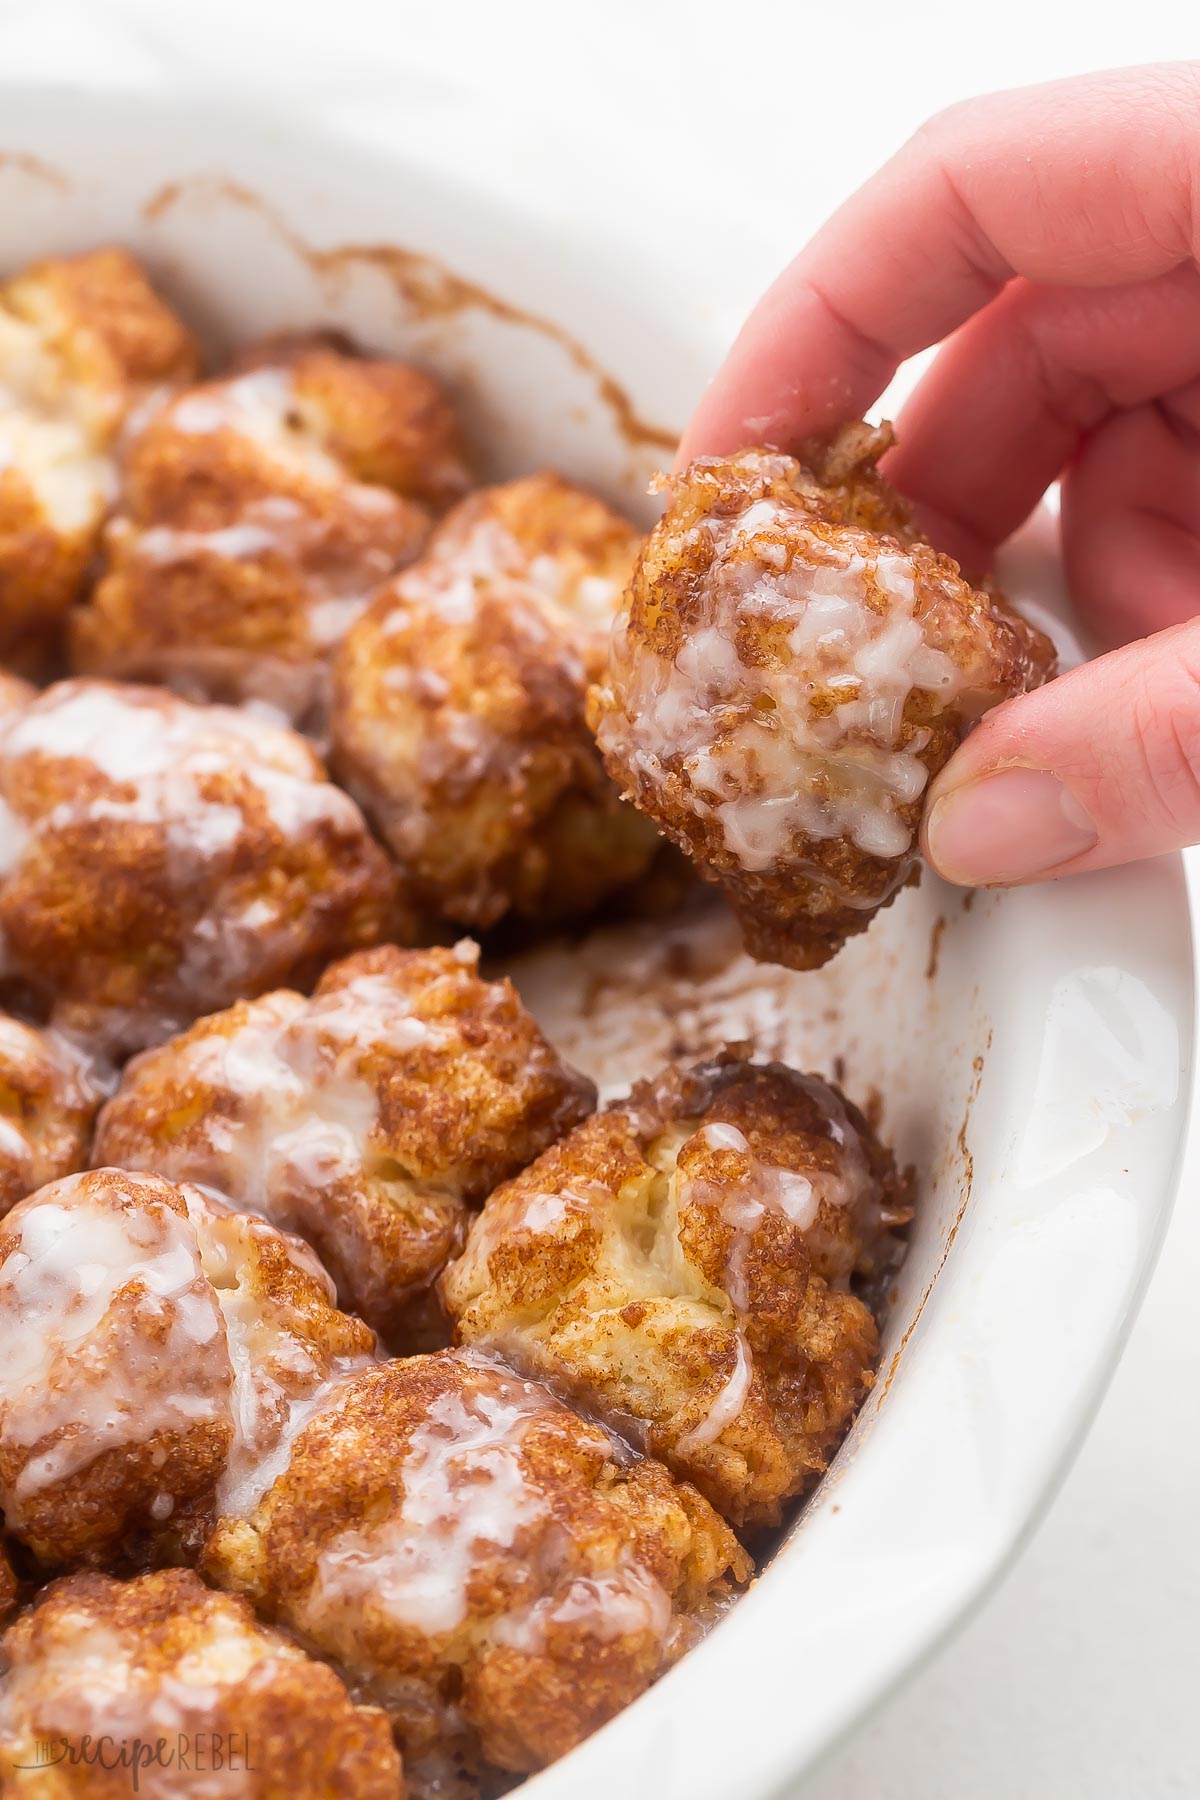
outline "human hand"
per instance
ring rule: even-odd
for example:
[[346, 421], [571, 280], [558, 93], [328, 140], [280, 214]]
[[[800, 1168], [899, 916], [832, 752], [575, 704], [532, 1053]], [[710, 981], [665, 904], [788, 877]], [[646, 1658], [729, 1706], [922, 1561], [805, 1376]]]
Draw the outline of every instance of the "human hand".
[[787, 448], [870, 407], [907, 356], [949, 338], [900, 415], [886, 474], [913, 501], [928, 535], [977, 575], [1055, 479], [1062, 476], [1061, 544], [1073, 599], [1102, 640], [1122, 647], [994, 710], [931, 784], [923, 835], [927, 858], [947, 878], [967, 885], [1014, 884], [1108, 866], [1200, 842], [1200, 193], [1200, 63], [1117, 71], [969, 101], [935, 117], [825, 225], [757, 305], [686, 431], [680, 460], [761, 443]]

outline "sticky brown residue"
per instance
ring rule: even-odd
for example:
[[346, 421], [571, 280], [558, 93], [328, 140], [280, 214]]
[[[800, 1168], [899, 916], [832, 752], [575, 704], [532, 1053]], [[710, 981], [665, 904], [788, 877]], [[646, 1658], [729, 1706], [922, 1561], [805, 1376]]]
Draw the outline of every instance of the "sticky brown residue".
[[29, 153], [0, 149], [0, 170], [13, 170], [64, 193], [71, 188], [72, 182], [64, 171]]
[[344, 285], [358, 268], [373, 267], [386, 277], [411, 315], [422, 320], [444, 319], [475, 311], [547, 337], [563, 350], [575, 368], [594, 383], [599, 400], [611, 414], [617, 432], [630, 448], [674, 452], [678, 435], [646, 420], [638, 413], [625, 389], [607, 372], [589, 350], [557, 324], [491, 293], [479, 284], [461, 276], [433, 257], [397, 245], [345, 244], [330, 248], [316, 247], [300, 236], [274, 207], [235, 181], [214, 177], [194, 177], [164, 185], [142, 205], [142, 217], [149, 223], [157, 222], [181, 204], [193, 200], [221, 200], [258, 214], [330, 292]]
[[926, 980], [931, 983], [937, 979], [941, 947], [947, 921], [944, 915], [939, 914], [933, 924], [925, 973]]
[[968, 889], [963, 896], [962, 907], [964, 914], [969, 913], [972, 909], [976, 895], [976, 890], [972, 889]]
[[973, 1187], [974, 1163], [968, 1140], [968, 1129], [973, 1109], [981, 1087], [986, 1055], [992, 1041], [992, 1032], [989, 1028], [983, 1051], [973, 1058], [971, 1084], [965, 1103], [963, 1117], [954, 1140], [954, 1147], [957, 1154], [960, 1191], [959, 1205], [946, 1235], [933, 1276], [925, 1289], [879, 1384], [877, 1405], [881, 1405], [886, 1398], [896, 1371], [949, 1255], [968, 1207]]

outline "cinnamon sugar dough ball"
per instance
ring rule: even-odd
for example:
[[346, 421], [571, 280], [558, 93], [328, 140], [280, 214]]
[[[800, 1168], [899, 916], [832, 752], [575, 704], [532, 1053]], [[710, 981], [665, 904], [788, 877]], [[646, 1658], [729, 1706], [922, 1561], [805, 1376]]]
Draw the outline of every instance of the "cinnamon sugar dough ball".
[[334, 666], [333, 766], [389, 845], [419, 901], [432, 914], [482, 929], [511, 914], [538, 922], [585, 912], [645, 872], [660, 840], [644, 819], [624, 804], [605, 774], [584, 720], [584, 689], [602, 666], [607, 638], [640, 541], [632, 526], [596, 498], [553, 474], [543, 473], [476, 493], [444, 520], [421, 561], [386, 587], [348, 635]]
[[[248, 1800], [402, 1800], [404, 1786], [389, 1723], [381, 1710], [355, 1705], [339, 1677], [276, 1631], [257, 1623], [245, 1601], [209, 1590], [188, 1570], [166, 1570], [122, 1582], [88, 1571], [52, 1583], [5, 1635], [0, 1649], [7, 1667], [0, 1690], [0, 1788], [43, 1800], [127, 1800], [135, 1781], [134, 1766], [119, 1756], [136, 1757], [136, 1791], [153, 1800], [235, 1794]], [[108, 1753], [86, 1755], [88, 1739]], [[71, 1753], [45, 1759], [45, 1746]]]
[[271, 1458], [314, 1403], [344, 1376], [375, 1361], [375, 1345], [367, 1326], [336, 1311], [329, 1279], [307, 1246], [198, 1192], [149, 1176], [102, 1169], [56, 1181], [18, 1204], [0, 1224], [0, 1502], [8, 1528], [45, 1564], [134, 1562], [149, 1554], [188, 1554], [198, 1547], [214, 1511], [245, 1502], [271, 1479]]
[[296, 734], [235, 709], [192, 705], [159, 690], [77, 679], [57, 684], [0, 723], [0, 912], [4, 973], [40, 994], [58, 1025], [121, 1050], [159, 1040], [200, 1014], [290, 978], [307, 980], [331, 957], [408, 928], [397, 913], [393, 875], [352, 800], [329, 782], [311, 747]]
[[180, 321], [152, 290], [140, 266], [123, 250], [107, 248], [77, 256], [38, 262], [0, 286], [0, 654], [36, 667], [54, 640], [67, 609], [80, 592], [94, 554], [101, 522], [116, 494], [116, 441], [131, 413], [154, 392], [194, 379], [198, 362], [195, 343]]
[[85, 1058], [53, 1029], [36, 1029], [0, 1012], [0, 1215], [7, 1213], [16, 1202], [47, 1183], [86, 1167], [93, 1123], [101, 1095]]
[[671, 1070], [590, 1119], [490, 1197], [442, 1288], [462, 1341], [493, 1351], [617, 1427], [697, 1486], [735, 1526], [766, 1526], [822, 1472], [871, 1385], [878, 1347], [875, 1320], [850, 1283], [884, 1272], [897, 1251], [890, 1231], [910, 1215], [908, 1184], [857, 1110], [827, 1083], [776, 1064], [759, 1066], [731, 1054], [687, 1071]]
[[469, 1773], [480, 1759], [513, 1773], [537, 1769], [569, 1749], [642, 1691], [709, 1624], [751, 1565], [701, 1496], [572, 1413], [546, 1389], [471, 1354], [444, 1352], [386, 1364], [352, 1381], [335, 1407], [315, 1416], [293, 1443], [291, 1462], [249, 1517], [220, 1524], [208, 1548], [207, 1571], [219, 1584], [235, 1586], [340, 1667], [394, 1716], [412, 1781]]
[[590, 715], [607, 768], [626, 794], [728, 895], [754, 956], [801, 969], [822, 965], [914, 876], [918, 862], [917, 835], [925, 787], [987, 708], [1046, 679], [1053, 670], [1054, 648], [992, 589], [978, 590], [913, 530], [908, 508], [880, 477], [874, 464], [891, 441], [890, 429], [853, 425], [802, 461], [762, 449], [696, 462], [671, 482], [668, 508], [640, 557], [613, 642], [609, 668], [590, 695]]
[[0, 1624], [6, 1623], [18, 1608], [20, 1593], [20, 1579], [14, 1567], [8, 1540], [0, 1540]]
[[245, 351], [232, 372], [179, 394], [151, 418], [126, 449], [119, 511], [105, 534], [107, 568], [91, 599], [73, 618], [73, 665], [82, 672], [167, 681], [190, 698], [265, 700], [287, 718], [321, 726], [325, 660], [380, 585], [421, 551], [434, 515], [465, 492], [469, 476], [457, 421], [446, 395], [435, 379], [406, 364], [358, 357], [334, 341], [313, 337], [272, 340]]
[[134, 1060], [100, 1118], [96, 1158], [212, 1187], [310, 1240], [333, 1275], [343, 1304], [360, 1312], [391, 1342], [412, 1346], [432, 1325], [429, 1286], [464, 1240], [470, 1207], [588, 1113], [596, 1090], [557, 1056], [507, 981], [481, 981], [476, 947], [466, 941], [455, 948], [407, 952], [387, 946], [348, 958], [328, 968], [311, 999], [284, 989], [202, 1020], [180, 1037]]

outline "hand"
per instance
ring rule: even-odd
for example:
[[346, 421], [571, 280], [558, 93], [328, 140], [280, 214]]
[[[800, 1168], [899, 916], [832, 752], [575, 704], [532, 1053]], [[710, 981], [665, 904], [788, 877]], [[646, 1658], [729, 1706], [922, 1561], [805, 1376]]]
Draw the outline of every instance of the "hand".
[[871, 406], [907, 356], [949, 338], [900, 415], [887, 474], [915, 503], [928, 535], [978, 575], [1056, 477], [1062, 477], [1062, 548], [1073, 598], [1103, 641], [1125, 646], [990, 714], [931, 785], [923, 835], [927, 858], [949, 879], [966, 884], [1013, 884], [1107, 866], [1200, 842], [1200, 237], [1200, 64], [1177, 64], [1098, 75], [967, 102], [935, 117], [824, 226], [753, 311], [685, 434], [681, 460], [761, 442], [787, 448]]

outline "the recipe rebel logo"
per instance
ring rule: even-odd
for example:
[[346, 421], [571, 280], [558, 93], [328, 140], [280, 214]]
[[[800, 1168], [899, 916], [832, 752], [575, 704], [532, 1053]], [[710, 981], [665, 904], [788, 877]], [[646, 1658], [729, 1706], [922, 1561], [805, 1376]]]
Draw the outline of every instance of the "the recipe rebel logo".
[[139, 1793], [142, 1775], [148, 1770], [211, 1774], [255, 1773], [251, 1742], [245, 1733], [183, 1733], [147, 1740], [137, 1736], [122, 1738], [108, 1735], [35, 1739], [29, 1759], [12, 1764], [14, 1772], [41, 1773], [55, 1766], [97, 1768], [109, 1772], [123, 1771], [128, 1775], [130, 1792]]

